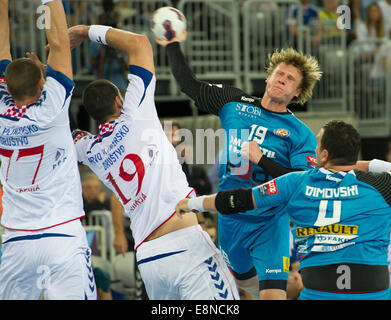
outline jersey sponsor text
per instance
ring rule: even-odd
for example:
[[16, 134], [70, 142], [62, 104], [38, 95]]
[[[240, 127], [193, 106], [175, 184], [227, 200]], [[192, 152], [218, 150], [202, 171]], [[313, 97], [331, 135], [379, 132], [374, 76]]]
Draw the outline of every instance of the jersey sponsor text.
[[345, 235], [354, 235], [358, 233], [358, 226], [356, 225], [331, 224], [331, 225], [319, 227], [296, 227], [296, 236], [299, 237], [305, 237], [310, 236], [316, 234], [324, 234]]
[[348, 187], [330, 188], [319, 188], [310, 186], [306, 186], [305, 196], [306, 195], [307, 196], [318, 198], [329, 198], [348, 197], [355, 196], [359, 194], [358, 188], [357, 185], [353, 185]]

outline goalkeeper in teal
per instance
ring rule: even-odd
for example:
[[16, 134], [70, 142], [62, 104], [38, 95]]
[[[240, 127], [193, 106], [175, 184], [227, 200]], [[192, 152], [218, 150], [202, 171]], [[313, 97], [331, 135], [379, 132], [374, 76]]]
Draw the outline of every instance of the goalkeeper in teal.
[[[187, 65], [178, 42], [184, 40], [185, 33], [179, 37], [169, 41], [155, 40], [161, 45], [165, 46], [172, 72], [182, 91], [195, 101], [196, 107], [202, 111], [219, 116], [222, 127], [225, 131], [225, 143], [219, 162], [219, 183], [218, 190], [226, 190], [234, 188], [256, 186], [288, 172], [310, 169], [316, 165], [315, 152], [316, 138], [309, 128], [292, 114], [287, 107], [290, 102], [305, 103], [311, 96], [314, 85], [322, 76], [317, 60], [310, 56], [305, 56], [292, 49], [281, 50], [269, 56], [268, 76], [266, 80], [266, 89], [262, 98], [254, 97], [235, 87], [222, 85], [214, 85], [197, 79]], [[218, 215], [218, 237], [219, 247], [240, 288], [245, 289], [257, 298], [264, 299], [285, 299], [287, 281], [289, 273], [289, 217], [278, 208], [273, 209], [261, 216], [250, 213], [243, 213], [233, 216]], [[256, 141], [263, 153], [260, 162], [253, 163], [241, 154], [242, 145], [249, 141]]]
[[213, 210], [229, 215], [235, 213], [251, 210], [252, 214], [261, 216], [273, 208], [282, 206], [294, 223], [294, 245], [300, 259], [300, 270], [304, 287], [298, 299], [324, 300], [371, 299], [382, 300], [391, 298], [387, 257], [390, 240], [391, 214], [391, 171], [390, 163], [384, 163], [384, 169], [370, 165], [377, 160], [356, 163], [360, 148], [360, 138], [358, 133], [352, 126], [341, 121], [332, 121], [324, 126], [317, 135], [318, 144], [316, 151], [319, 168], [314, 170], [290, 173], [256, 187], [221, 191], [215, 195], [196, 198], [191, 201], [183, 200], [176, 206], [177, 213], [196, 209], [200, 211]]

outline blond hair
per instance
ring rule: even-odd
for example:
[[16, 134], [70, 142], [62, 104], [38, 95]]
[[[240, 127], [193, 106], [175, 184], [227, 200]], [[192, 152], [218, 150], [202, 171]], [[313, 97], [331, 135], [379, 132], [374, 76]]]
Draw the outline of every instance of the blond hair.
[[287, 49], [275, 50], [273, 54], [268, 54], [268, 66], [265, 68], [269, 76], [272, 74], [276, 67], [282, 63], [296, 67], [301, 73], [302, 77], [302, 81], [299, 87], [302, 89], [300, 94], [296, 99], [296, 97], [291, 101], [303, 104], [312, 97], [312, 92], [315, 85], [316, 81], [320, 80], [322, 73], [318, 62], [315, 57], [301, 53], [292, 48]]

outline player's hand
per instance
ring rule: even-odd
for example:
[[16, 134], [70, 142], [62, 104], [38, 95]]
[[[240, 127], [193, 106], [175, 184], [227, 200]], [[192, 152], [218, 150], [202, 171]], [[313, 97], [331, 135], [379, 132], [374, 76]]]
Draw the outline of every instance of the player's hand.
[[171, 43], [176, 42], [183, 42], [186, 40], [187, 36], [187, 32], [185, 29], [181, 34], [175, 37], [170, 40], [161, 40], [156, 37], [154, 37], [156, 43], [164, 47]]
[[125, 254], [128, 250], [128, 243], [126, 237], [124, 233], [118, 233], [114, 235], [113, 243], [113, 247], [114, 247], [116, 253], [119, 253], [125, 256]]
[[[89, 27], [85, 25], [78, 25], [72, 27], [68, 29], [68, 34], [70, 42], [70, 49], [72, 50], [77, 47], [85, 40], [88, 38], [88, 33]], [[50, 45], [48, 44], [44, 47], [48, 52], [50, 49]]]
[[263, 154], [257, 142], [255, 141], [251, 141], [249, 142], [245, 142], [242, 144], [241, 151], [241, 155], [246, 157], [252, 162], [256, 164], [258, 164]]
[[70, 42], [70, 48], [71, 50], [79, 46], [82, 42], [88, 38], [88, 33], [89, 27], [85, 25], [78, 25], [72, 27], [68, 29], [68, 33]]
[[184, 198], [186, 199], [182, 199], [176, 206], [175, 210], [177, 215], [180, 216], [184, 214], [185, 213], [190, 211], [188, 207], [188, 204], [189, 198]]
[[31, 52], [26, 52], [26, 57], [32, 60], [37, 63], [40, 67], [45, 78], [46, 75], [46, 72], [47, 66], [41, 62], [37, 55], [35, 53]]

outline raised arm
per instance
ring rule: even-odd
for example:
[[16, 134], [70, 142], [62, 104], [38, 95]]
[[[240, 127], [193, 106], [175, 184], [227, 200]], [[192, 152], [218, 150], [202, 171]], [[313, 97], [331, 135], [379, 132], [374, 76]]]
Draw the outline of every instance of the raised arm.
[[12, 58], [10, 50], [10, 30], [9, 17], [8, 19], [9, 13], [9, 6], [8, 4], [9, 0], [0, 0], [0, 60], [12, 60]]
[[57, 71], [59, 71], [66, 75], [69, 79], [73, 80], [70, 46], [69, 41], [67, 22], [65, 13], [62, 2], [61, 0], [55, 0], [47, 2], [47, 1], [43, 0], [49, 10], [49, 14], [50, 20], [46, 22], [45, 30], [48, 43], [50, 48], [48, 56], [47, 63], [52, 68]]
[[213, 85], [204, 81], [198, 80], [190, 68], [183, 53], [180, 48], [180, 43], [186, 40], [187, 34], [185, 30], [181, 35], [170, 40], [160, 40], [155, 37], [155, 42], [161, 46], [166, 47], [166, 51], [172, 72], [182, 92], [194, 100], [196, 107], [205, 112], [217, 115], [222, 107], [228, 102], [237, 97], [239, 97], [245, 93], [237, 88], [229, 86]]
[[153, 73], [155, 73], [152, 47], [147, 37], [143, 35], [115, 28], [96, 25], [89, 26], [83, 25], [79, 25], [69, 29], [69, 34], [71, 46], [71, 49], [75, 48], [82, 42], [88, 38], [99, 43], [107, 45], [123, 52], [128, 55], [128, 65], [137, 65]]
[[289, 200], [296, 191], [306, 172], [293, 172], [253, 188], [240, 188], [220, 191], [216, 194], [188, 199], [183, 199], [176, 205], [176, 214], [180, 215], [186, 212], [193, 211], [193, 212], [216, 211], [222, 214], [234, 214], [249, 211], [256, 209], [260, 209], [259, 214], [267, 211], [276, 206], [287, 204]]
[[377, 159], [374, 159], [370, 161], [357, 161], [356, 164], [355, 169], [360, 171], [376, 173], [387, 172], [391, 173], [391, 162], [389, 162]]

